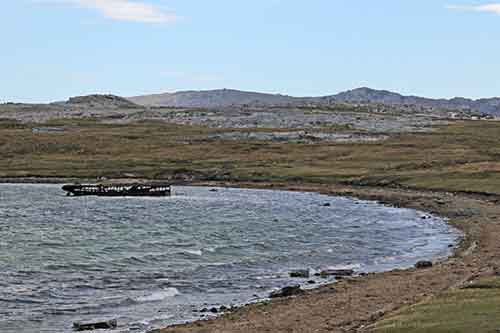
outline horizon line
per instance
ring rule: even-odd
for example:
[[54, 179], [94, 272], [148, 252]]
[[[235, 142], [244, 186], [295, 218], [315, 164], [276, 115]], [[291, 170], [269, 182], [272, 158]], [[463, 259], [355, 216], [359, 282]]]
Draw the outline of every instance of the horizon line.
[[24, 102], [20, 100], [11, 100], [0, 98], [0, 104], [14, 103], [15, 104], [46, 104], [59, 103], [67, 101], [72, 97], [98, 95], [111, 95], [126, 98], [126, 99], [147, 96], [192, 92], [206, 92], [221, 91], [225, 90], [241, 92], [263, 94], [268, 95], [281, 96], [293, 98], [317, 98], [333, 96], [343, 93], [349, 92], [362, 89], [366, 89], [381, 92], [385, 92], [397, 94], [406, 97], [413, 97], [430, 99], [435, 100], [450, 100], [463, 98], [474, 101], [485, 99], [500, 98], [500, 96], [476, 97], [452, 96], [454, 97], [430, 97], [411, 93], [407, 94], [392, 90], [380, 88], [373, 88], [366, 86], [360, 86], [360, 87], [343, 90], [335, 93], [312, 95], [306, 95], [302, 96], [285, 93], [242, 89], [223, 87], [225, 88], [201, 89], [183, 89], [149, 93], [138, 94], [130, 96], [128, 96], [111, 92], [98, 92], [77, 94], [67, 97], [63, 100], [48, 100], [42, 101]]

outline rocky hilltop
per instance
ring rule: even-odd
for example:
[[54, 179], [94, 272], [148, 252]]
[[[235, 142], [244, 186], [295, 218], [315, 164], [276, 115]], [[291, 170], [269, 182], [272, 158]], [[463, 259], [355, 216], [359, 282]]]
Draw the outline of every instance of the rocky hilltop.
[[406, 96], [389, 91], [366, 88], [359, 88], [337, 94], [319, 97], [294, 97], [285, 95], [250, 92], [229, 89], [198, 91], [188, 91], [131, 97], [129, 100], [137, 104], [149, 106], [207, 108], [238, 106], [246, 105], [253, 106], [304, 106], [308, 105], [327, 106], [341, 103], [398, 105], [413, 106], [418, 108], [427, 109], [467, 110], [491, 115], [500, 116], [500, 98], [479, 99], [475, 100], [464, 98], [442, 99], [433, 99], [414, 96]]
[[140, 106], [128, 99], [119, 96], [111, 95], [103, 95], [95, 94], [93, 95], [71, 97], [67, 102], [61, 103], [67, 106], [73, 106], [87, 108], [136, 108]]
[[356, 103], [373, 103], [391, 105], [413, 105], [426, 108], [445, 109], [468, 110], [500, 116], [500, 98], [496, 98], [480, 99], [476, 100], [459, 97], [448, 99], [435, 99], [413, 96], [406, 96], [393, 92], [382, 90], [376, 90], [368, 88], [360, 88], [330, 96], [331, 100], [339, 102]]

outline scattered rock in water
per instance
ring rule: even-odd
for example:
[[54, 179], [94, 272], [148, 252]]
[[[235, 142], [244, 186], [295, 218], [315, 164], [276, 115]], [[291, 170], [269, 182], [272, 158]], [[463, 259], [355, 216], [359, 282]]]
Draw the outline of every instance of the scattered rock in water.
[[309, 270], [305, 269], [299, 269], [301, 270], [296, 270], [292, 271], [289, 273], [290, 277], [295, 278], [309, 278], [310, 275]]
[[221, 312], [224, 312], [229, 310], [229, 308], [223, 305], [219, 308], [220, 313]]
[[83, 323], [77, 322], [73, 323], [73, 330], [76, 331], [86, 331], [102, 329], [113, 329], [117, 327], [117, 320], [108, 320], [110, 321], [106, 321], [91, 323]]
[[210, 192], [218, 192], [218, 189], [210, 189]]
[[339, 277], [346, 277], [354, 275], [354, 270], [350, 269], [328, 269], [320, 272], [320, 276], [323, 277], [334, 276], [338, 278]]
[[331, 207], [331, 203], [326, 203], [322, 205], [324, 206], [322, 207]]
[[420, 261], [415, 264], [415, 268], [419, 269], [423, 269], [432, 267], [433, 265], [434, 264], [430, 261]]
[[204, 308], [200, 310], [201, 313], [205, 313], [209, 311], [208, 310], [207, 308]]
[[276, 298], [289, 297], [303, 294], [304, 290], [301, 289], [300, 285], [294, 285], [296, 286], [291, 286], [285, 287], [277, 291], [275, 291], [270, 294], [270, 298]]
[[215, 314], [219, 312], [217, 308], [216, 307], [212, 307], [210, 310], [210, 312]]
[[306, 283], [311, 284], [316, 284], [316, 281], [312, 280], [310, 280]]

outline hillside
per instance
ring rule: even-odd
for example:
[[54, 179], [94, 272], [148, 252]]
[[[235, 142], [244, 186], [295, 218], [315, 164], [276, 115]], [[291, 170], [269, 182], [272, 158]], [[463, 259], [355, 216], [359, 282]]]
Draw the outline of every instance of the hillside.
[[220, 90], [194, 91], [188, 91], [131, 97], [129, 100], [139, 105], [152, 106], [209, 108], [246, 105], [257, 106], [277, 106], [330, 105], [338, 103], [375, 104], [396, 105], [409, 105], [421, 108], [426, 108], [456, 110], [469, 110], [497, 116], [500, 116], [500, 98], [494, 98], [473, 100], [465, 98], [441, 99], [435, 99], [413, 96], [406, 96], [389, 91], [366, 88], [359, 88], [337, 94], [319, 97], [299, 97], [224, 89]]
[[223, 107], [239, 105], [263, 105], [267, 106], [272, 105], [280, 105], [280, 106], [298, 103], [301, 99], [284, 95], [277, 95], [262, 93], [241, 91], [228, 89], [218, 89], [220, 90], [197, 91], [183, 91], [179, 92], [140, 96], [132, 97], [128, 99], [137, 104], [149, 106], [183, 107], [198, 108], [204, 108]]
[[447, 109], [456, 109], [460, 110], [467, 109], [488, 114], [500, 115], [500, 98], [480, 99], [476, 100], [459, 97], [448, 99], [435, 99], [413, 96], [406, 96], [393, 92], [382, 90], [376, 90], [368, 88], [360, 88], [344, 92], [331, 96], [332, 100], [339, 102], [358, 103], [372, 103], [392, 105], [413, 105], [426, 108]]

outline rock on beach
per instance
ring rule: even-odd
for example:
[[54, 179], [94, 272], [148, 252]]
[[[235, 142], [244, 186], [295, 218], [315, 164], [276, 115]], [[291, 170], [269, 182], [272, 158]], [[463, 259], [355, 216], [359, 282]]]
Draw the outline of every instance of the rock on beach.
[[301, 289], [300, 285], [294, 285], [296, 286], [291, 286], [285, 287], [277, 291], [275, 291], [270, 294], [270, 298], [276, 298], [289, 297], [299, 295], [304, 293], [304, 290]]

